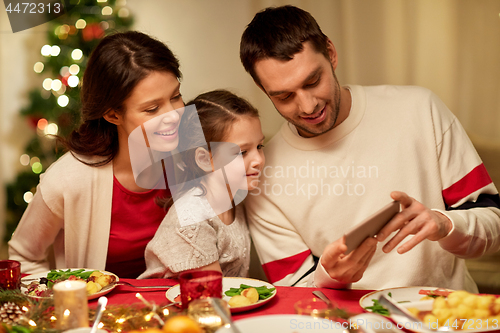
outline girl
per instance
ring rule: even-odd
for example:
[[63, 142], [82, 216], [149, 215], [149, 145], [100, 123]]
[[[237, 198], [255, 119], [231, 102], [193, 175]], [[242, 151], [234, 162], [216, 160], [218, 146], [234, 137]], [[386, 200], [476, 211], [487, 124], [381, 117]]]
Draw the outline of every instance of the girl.
[[[147, 245], [145, 254], [147, 269], [139, 278], [159, 277], [164, 278], [176, 277], [180, 272], [188, 270], [219, 270], [226, 276], [247, 276], [249, 264], [250, 239], [242, 206], [237, 204], [238, 191], [253, 190], [258, 184], [258, 178], [264, 165], [263, 136], [257, 110], [243, 99], [225, 90], [217, 90], [202, 94], [187, 104], [185, 117], [179, 129], [180, 134], [190, 134], [191, 140], [180, 139], [179, 150], [183, 150], [184, 145], [195, 148], [186, 151], [179, 166], [184, 173], [184, 187], [174, 195], [175, 201], [151, 242]], [[198, 117], [205, 136], [193, 135]], [[226, 186], [217, 181], [222, 173], [222, 169]], [[197, 112], [187, 113], [192, 104], [196, 107]], [[235, 204], [227, 206], [225, 198], [232, 199]], [[241, 161], [241, 170], [237, 165]], [[219, 207], [229, 208], [224, 210]]]
[[[51, 166], [42, 177], [35, 195], [24, 214], [9, 244], [9, 257], [22, 262], [22, 273], [35, 273], [53, 268], [83, 267], [110, 271], [121, 277], [136, 277], [145, 270], [144, 250], [165, 215], [165, 210], [156, 203], [156, 198], [170, 196], [165, 186], [153, 190], [139, 187], [136, 183], [129, 155], [128, 137], [133, 130], [154, 119], [161, 119], [162, 128], [150, 135], [163, 139], [164, 146], [156, 149], [167, 151], [177, 147], [178, 139], [176, 135], [184, 105], [180, 92], [180, 74], [178, 61], [168, 47], [162, 43], [140, 32], [116, 33], [103, 39], [90, 56], [83, 80], [81, 94], [81, 115], [82, 123], [63, 143], [69, 151]], [[163, 181], [157, 177], [156, 182]]]

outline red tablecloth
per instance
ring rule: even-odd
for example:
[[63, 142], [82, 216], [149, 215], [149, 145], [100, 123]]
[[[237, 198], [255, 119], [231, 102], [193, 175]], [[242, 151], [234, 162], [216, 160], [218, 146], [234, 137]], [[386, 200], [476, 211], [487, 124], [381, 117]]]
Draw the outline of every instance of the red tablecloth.
[[[281, 287], [277, 286], [277, 295], [268, 303], [256, 309], [241, 313], [233, 314], [233, 319], [236, 320], [247, 317], [274, 314], [294, 314], [294, 303], [299, 300], [313, 297], [312, 291], [320, 289], [329, 297], [337, 302], [339, 306], [354, 314], [362, 313], [363, 311], [359, 304], [359, 299], [369, 291], [363, 290], [333, 290], [321, 288]], [[109, 304], [123, 304], [142, 303], [135, 295], [139, 292], [147, 300], [155, 303], [159, 305], [169, 303], [165, 295], [167, 289], [159, 290], [137, 289], [126, 286], [119, 285], [107, 295]], [[166, 285], [173, 285], [177, 284], [177, 280], [165, 279], [151, 279], [145, 280], [121, 279], [137, 286]], [[98, 300], [94, 300], [89, 303], [91, 307], [96, 306]]]

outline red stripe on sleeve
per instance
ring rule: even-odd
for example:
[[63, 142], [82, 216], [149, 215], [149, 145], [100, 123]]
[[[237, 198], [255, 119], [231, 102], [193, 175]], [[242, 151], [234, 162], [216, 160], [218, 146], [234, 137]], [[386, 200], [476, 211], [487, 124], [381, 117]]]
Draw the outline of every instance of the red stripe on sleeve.
[[270, 283], [273, 283], [282, 279], [289, 274], [294, 273], [300, 268], [302, 264], [312, 252], [309, 250], [304, 251], [304, 252], [285, 258], [270, 262], [262, 265], [264, 271]]
[[483, 163], [476, 167], [470, 172], [461, 179], [446, 189], [442, 192], [445, 203], [449, 206], [451, 206], [472, 193], [484, 187], [492, 182], [492, 181]]

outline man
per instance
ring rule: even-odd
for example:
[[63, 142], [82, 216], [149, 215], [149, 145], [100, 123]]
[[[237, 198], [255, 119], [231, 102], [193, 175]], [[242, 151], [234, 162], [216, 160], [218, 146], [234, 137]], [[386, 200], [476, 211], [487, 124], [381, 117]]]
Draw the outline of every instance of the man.
[[[475, 257], [500, 249], [500, 216], [498, 192], [466, 134], [456, 118], [436, 96], [426, 89], [417, 87], [379, 86], [372, 87], [340, 86], [335, 74], [338, 63], [336, 50], [331, 40], [326, 37], [310, 14], [293, 6], [264, 9], [256, 15], [243, 34], [240, 47], [240, 57], [246, 70], [287, 121], [266, 147], [267, 164], [263, 172], [259, 188], [249, 196], [246, 203], [251, 233], [265, 272], [271, 282], [280, 285], [315, 285], [319, 287], [347, 288], [377, 289], [402, 286], [430, 286], [477, 291], [477, 287], [467, 271], [463, 258]], [[392, 200], [400, 201], [401, 211], [373, 238], [368, 238], [355, 250], [347, 255], [343, 236], [347, 230]]]

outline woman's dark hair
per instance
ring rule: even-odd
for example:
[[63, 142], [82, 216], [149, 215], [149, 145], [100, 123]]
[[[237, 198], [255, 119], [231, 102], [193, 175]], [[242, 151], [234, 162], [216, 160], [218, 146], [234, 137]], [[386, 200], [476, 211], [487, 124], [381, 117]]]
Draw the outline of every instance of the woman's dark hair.
[[[210, 142], [222, 142], [226, 139], [230, 129], [235, 122], [245, 117], [259, 117], [258, 110], [254, 107], [246, 100], [226, 90], [215, 90], [201, 94], [186, 104], [186, 111], [183, 116], [179, 128], [180, 137], [178, 149], [185, 152], [182, 153], [182, 181], [199, 179], [207, 174], [196, 163], [195, 158], [196, 148], [191, 147], [208, 147], [210, 150]], [[176, 198], [194, 186], [201, 188], [204, 196], [206, 190], [202, 184], [190, 182], [190, 188], [184, 188], [175, 193]], [[202, 136], [199, 130], [199, 126], [196, 117], [198, 117], [204, 134]], [[190, 108], [193, 104], [196, 109]], [[192, 135], [195, 133], [200, 133], [200, 135]], [[167, 208], [171, 202], [166, 204]]]
[[328, 37], [321, 30], [316, 21], [310, 13], [299, 8], [289, 5], [278, 7], [269, 7], [258, 13], [255, 16], [245, 30], [242, 36], [240, 46], [240, 59], [245, 69], [252, 77], [257, 84], [261, 85], [259, 78], [256, 74], [254, 66], [257, 61], [268, 58], [273, 58], [286, 61], [291, 60], [295, 54], [303, 50], [303, 42], [310, 41], [315, 51], [323, 54], [327, 59], [329, 58], [327, 46]]
[[65, 139], [59, 138], [65, 147], [73, 153], [89, 156], [103, 156], [103, 159], [95, 163], [81, 162], [95, 166], [105, 165], [113, 159], [118, 151], [118, 138], [116, 125], [110, 123], [102, 117], [110, 110], [114, 110], [119, 113], [124, 112], [123, 106], [124, 102], [130, 95], [135, 86], [150, 73], [156, 71], [172, 73], [180, 80], [181, 76], [178, 60], [165, 44], [141, 32], [131, 31], [107, 36], [99, 43], [90, 56], [83, 78], [81, 93], [81, 125]]

